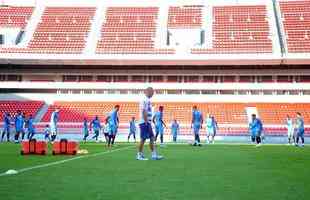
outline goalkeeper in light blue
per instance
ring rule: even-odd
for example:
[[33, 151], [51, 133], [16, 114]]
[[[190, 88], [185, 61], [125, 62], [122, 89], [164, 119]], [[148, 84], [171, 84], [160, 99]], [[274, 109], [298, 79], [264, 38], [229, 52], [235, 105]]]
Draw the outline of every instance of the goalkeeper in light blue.
[[207, 138], [206, 142], [210, 144], [214, 144], [214, 138], [216, 134], [216, 132], [218, 128], [217, 122], [214, 117], [210, 114], [209, 113], [206, 119], [206, 124], [207, 134]]

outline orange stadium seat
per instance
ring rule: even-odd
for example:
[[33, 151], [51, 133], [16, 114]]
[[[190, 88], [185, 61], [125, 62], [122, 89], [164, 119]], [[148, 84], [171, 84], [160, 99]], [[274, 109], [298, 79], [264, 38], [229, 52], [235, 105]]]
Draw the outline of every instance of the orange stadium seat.
[[195, 28], [201, 28], [202, 22], [202, 6], [198, 5], [193, 5], [191, 6], [175, 7], [173, 6], [169, 7], [168, 20], [168, 28]]
[[91, 22], [95, 12], [96, 8], [94, 7], [47, 7], [44, 12], [40, 22], [36, 29], [32, 39], [29, 44], [28, 49], [29, 47], [30, 52], [37, 53], [56, 53], [77, 54], [82, 53], [86, 43], [86, 39], [90, 30]]
[[105, 22], [102, 27], [101, 34], [101, 38], [97, 44], [97, 53], [100, 54], [171, 54], [175, 52], [171, 49], [156, 49], [154, 43], [157, 25], [159, 7], [108, 7], [106, 13], [106, 17]]
[[256, 5], [254, 6], [217, 6], [213, 7], [213, 30], [212, 48], [208, 49], [203, 48], [201, 49], [192, 49], [192, 54], [214, 54], [231, 53], [235, 54], [246, 53], [272, 53], [272, 41], [269, 36], [270, 36], [270, 31], [266, 7], [265, 5]]
[[289, 53], [310, 53], [310, 12], [309, 13], [310, 7], [310, 1], [281, 1], [280, 4], [282, 22], [284, 27], [286, 41], [287, 47]]
[[0, 7], [0, 27], [17, 27], [23, 29], [24, 29], [27, 23], [31, 16], [33, 11], [33, 7]]
[[3, 118], [3, 114], [4, 112], [8, 112], [12, 115], [15, 115], [17, 110], [21, 110], [21, 111], [26, 113], [26, 115], [31, 115], [35, 116], [40, 108], [43, 106], [44, 102], [42, 101], [0, 101], [0, 113], [3, 113], [0, 115], [0, 119], [2, 122]]
[[305, 125], [310, 123], [310, 114], [306, 111], [310, 109], [310, 104], [299, 103], [295, 104], [279, 103], [258, 103], [256, 104], [255, 104], [259, 114], [261, 118], [265, 124], [280, 124], [285, 125], [286, 116], [288, 115], [292, 118], [296, 117], [296, 112], [300, 112], [303, 116], [305, 121]]

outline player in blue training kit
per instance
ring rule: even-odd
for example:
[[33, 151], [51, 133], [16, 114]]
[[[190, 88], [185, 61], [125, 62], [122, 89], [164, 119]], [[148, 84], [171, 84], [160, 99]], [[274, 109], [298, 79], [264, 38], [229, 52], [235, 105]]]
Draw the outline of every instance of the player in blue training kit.
[[33, 122], [34, 124], [33, 120], [34, 120], [32, 116], [33, 115], [30, 115], [28, 120], [27, 121], [28, 132], [27, 139], [31, 140], [35, 134], [35, 128]]
[[50, 128], [48, 124], [45, 126], [44, 133], [44, 137], [45, 141], [51, 141], [49, 134], [50, 136]]
[[19, 141], [19, 136], [21, 132], [22, 134], [24, 123], [24, 119], [20, 110], [19, 111], [18, 109], [17, 114], [15, 117], [15, 132], [16, 130], [15, 139], [15, 143], [18, 143]]
[[135, 117], [132, 117], [131, 121], [129, 123], [129, 132], [127, 140], [128, 138], [128, 143], [132, 134], [135, 142], [136, 142], [136, 126]]
[[55, 141], [56, 138], [58, 133], [57, 124], [59, 120], [59, 110], [57, 107], [54, 112], [51, 115], [50, 123], [51, 139], [52, 142]]
[[155, 134], [156, 132], [155, 138], [155, 142], [157, 142], [157, 138], [159, 134], [160, 136], [160, 145], [163, 146], [163, 139], [164, 131], [164, 127], [166, 127], [166, 125], [163, 120], [163, 108], [164, 110], [163, 106], [159, 106], [159, 110], [154, 114], [153, 119], [154, 120], [152, 120], [155, 126]]
[[115, 139], [117, 132], [119, 123], [118, 112], [120, 107], [119, 105], [115, 105], [114, 109], [112, 111], [109, 115], [108, 123], [109, 129], [108, 148], [109, 147], [111, 148], [113, 144], [114, 146]]
[[145, 90], [145, 97], [140, 103], [140, 112], [141, 120], [139, 125], [140, 131], [140, 142], [136, 158], [138, 160], [148, 160], [148, 159], [144, 157], [144, 153], [143, 153], [145, 141], [148, 139], [150, 140], [150, 146], [152, 157], [151, 155], [152, 160], [160, 160], [164, 158], [158, 154], [156, 150], [156, 147], [154, 143], [155, 138], [154, 135], [152, 128], [152, 106], [151, 99], [154, 93], [154, 92], [153, 88], [149, 87]]
[[5, 135], [6, 135], [7, 139], [7, 142], [11, 141], [10, 140], [10, 133], [11, 119], [11, 115], [9, 113], [5, 113], [3, 119], [3, 130], [1, 138], [1, 142], [2, 142]]
[[199, 134], [201, 127], [202, 129], [203, 120], [202, 113], [199, 111], [198, 110], [196, 104], [194, 107], [193, 105], [192, 117], [191, 128], [193, 128], [194, 136], [195, 141], [193, 145], [196, 146], [201, 146], [200, 142], [200, 138]]
[[25, 131], [27, 124], [26, 115], [24, 112], [22, 113], [23, 123], [21, 131], [22, 135], [22, 139], [23, 141], [26, 133], [26, 131]]
[[208, 114], [208, 116], [205, 121], [206, 123], [207, 134], [207, 138], [206, 142], [210, 144], [214, 144], [214, 138], [216, 134], [216, 132], [218, 128], [217, 122], [214, 117], [210, 114]]
[[99, 120], [98, 116], [95, 116], [95, 119], [93, 119], [90, 126], [93, 131], [94, 135], [92, 138], [92, 139], [96, 139], [94, 140], [98, 141], [99, 134], [102, 127], [101, 126], [100, 120]]
[[296, 122], [296, 144], [294, 145], [298, 146], [299, 140], [300, 137], [302, 142], [302, 147], [304, 147], [304, 134], [305, 130], [304, 125], [304, 121], [302, 117], [301, 113], [297, 112], [296, 115], [297, 113]]
[[83, 123], [83, 128], [82, 133], [83, 131], [83, 141], [86, 142], [88, 135], [89, 137], [89, 132], [87, 118], [84, 118]]
[[171, 133], [173, 137], [173, 142], [176, 142], [177, 140], [177, 136], [179, 133], [179, 125], [176, 119], [174, 119], [173, 123], [171, 125]]
[[[261, 120], [256, 117], [256, 114], [252, 114], [252, 120], [249, 125], [249, 127], [252, 137], [252, 142], [254, 142], [255, 142], [256, 139], [256, 142], [257, 146], [260, 146], [261, 142], [261, 136], [263, 129], [263, 125]], [[253, 136], [254, 137], [254, 141], [253, 140]]]

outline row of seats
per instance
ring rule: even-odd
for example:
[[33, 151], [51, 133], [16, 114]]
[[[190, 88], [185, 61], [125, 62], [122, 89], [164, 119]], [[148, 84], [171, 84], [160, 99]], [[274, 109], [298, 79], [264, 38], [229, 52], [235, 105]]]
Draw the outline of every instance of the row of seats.
[[31, 115], [35, 116], [44, 103], [43, 101], [30, 101], [26, 100], [28, 101], [0, 101], [0, 119], [1, 123], [3, 119], [3, 114], [6, 112], [10, 113], [13, 117], [15, 115], [17, 110], [21, 110], [23, 112], [27, 114], [25, 115]]
[[[175, 119], [184, 124], [190, 124], [193, 105], [197, 105], [199, 109], [205, 117], [209, 113], [215, 116], [219, 124], [247, 124], [248, 122], [246, 111], [246, 107], [256, 107], [260, 117], [263, 120], [264, 124], [277, 125], [285, 124], [285, 120], [288, 114], [293, 118], [295, 118], [297, 112], [302, 113], [306, 124], [310, 124], [310, 114], [305, 111], [310, 109], [310, 104], [304, 104], [300, 103], [296, 104], [264, 103], [247, 104], [243, 103], [192, 103], [176, 102], [170, 103], [165, 102], [161, 103], [154, 103], [155, 111], [160, 105], [164, 106], [165, 111], [164, 119], [167, 123]], [[108, 113], [112, 110], [114, 105], [119, 104], [121, 108], [120, 111], [120, 117], [121, 123], [127, 123], [132, 116], [139, 117], [139, 105], [135, 102], [55, 102], [55, 104], [50, 106], [42, 121], [45, 122], [49, 121], [51, 114], [56, 107], [60, 109], [60, 120], [63, 122], [81, 122], [84, 118], [91, 119], [98, 115], [101, 120], [105, 119]]]
[[207, 49], [206, 48], [192, 49], [192, 54], [210, 54], [233, 53], [272, 53], [272, 41], [270, 37], [270, 30], [267, 18], [268, 18], [266, 6], [214, 6], [213, 9], [213, 32], [212, 47]]
[[96, 8], [92, 7], [82, 7], [78, 8], [62, 7], [47, 7], [44, 12], [40, 22], [37, 27], [33, 37], [29, 44], [28, 48], [33, 52], [62, 53], [82, 53], [86, 43], [86, 39], [90, 30], [91, 25], [91, 21], [95, 13]]
[[0, 27], [15, 27], [19, 28], [24, 29], [33, 12], [34, 7], [0, 7]]
[[280, 2], [281, 16], [283, 23], [287, 45], [288, 52], [295, 53], [306, 53], [310, 52], [310, 2], [304, 0], [302, 1], [284, 1]]
[[[272, 37], [274, 33], [270, 30], [270, 19], [265, 5], [238, 5], [236, 6], [216, 6], [212, 7], [212, 40], [211, 48], [204, 47], [192, 49], [191, 53], [195, 54], [248, 53], [273, 53]], [[102, 26], [101, 36], [97, 44], [96, 54], [172, 54], [176, 51], [172, 49], [157, 49], [155, 46], [155, 39], [159, 21], [159, 7], [108, 7], [106, 13], [102, 13], [105, 17], [105, 21]], [[15, 50], [15, 48], [0, 48], [0, 52], [11, 53], [11, 52], [58, 53], [82, 53], [84, 48], [95, 12], [96, 7], [47, 7], [42, 15], [33, 37], [27, 48]], [[283, 23], [287, 48], [289, 53], [301, 53], [310, 52], [310, 16], [309, 12], [310, 6], [309, 1], [280, 1], [281, 18]], [[200, 5], [192, 5], [188, 6], [169, 6], [167, 27], [173, 29], [183, 29], [202, 28], [203, 21], [209, 13], [204, 13], [204, 7]], [[14, 26], [24, 28], [30, 18], [33, 11], [33, 7], [0, 7], [0, 27]], [[121, 39], [123, 34], [126, 34], [126, 41], [133, 42], [129, 44]], [[40, 33], [48, 33], [47, 36], [40, 35]], [[63, 32], [63, 36], [58, 35]], [[64, 42], [60, 44], [59, 40]], [[147, 43], [143, 41], [151, 41]]]
[[198, 5], [196, 6], [191, 6], [175, 7], [173, 6], [169, 7], [168, 18], [168, 28], [182, 29], [201, 28], [202, 24], [202, 10], [203, 6]]
[[173, 50], [165, 49], [155, 49], [155, 36], [157, 25], [158, 14], [159, 8], [157, 7], [109, 7], [107, 9], [105, 22], [102, 27], [101, 32], [101, 37], [97, 44], [97, 48], [96, 53], [101, 54], [168, 54], [173, 53]]

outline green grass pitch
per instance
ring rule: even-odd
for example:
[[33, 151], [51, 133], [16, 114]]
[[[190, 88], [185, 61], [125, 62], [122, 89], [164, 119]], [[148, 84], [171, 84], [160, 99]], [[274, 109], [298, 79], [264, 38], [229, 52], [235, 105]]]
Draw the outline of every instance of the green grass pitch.
[[[194, 147], [187, 145], [168, 145], [164, 148], [160, 148], [160, 153], [165, 156], [165, 160], [155, 161], [135, 161], [136, 147], [132, 144], [119, 144], [113, 148], [120, 150], [102, 154], [96, 154], [107, 150], [103, 144], [90, 143], [81, 145], [81, 149], [88, 149], [89, 153], [86, 157], [51, 166], [31, 170], [8, 176], [0, 176], [0, 198], [7, 200], [24, 199], [41, 200], [65, 200], [69, 199], [76, 200], [84, 200], [88, 199], [95, 200], [103, 199], [126, 200], [168, 200], [172, 199], [181, 200], [201, 199], [216, 200], [256, 200], [282, 200], [293, 199], [301, 200], [310, 198], [310, 147], [299, 148], [282, 145], [267, 145], [257, 148], [251, 145], [231, 145], [221, 144], [199, 147]], [[20, 146], [13, 144], [0, 144], [0, 174], [10, 169], [21, 169], [71, 158], [72, 156], [19, 156]], [[150, 153], [146, 150], [146, 154], [149, 158]]]

